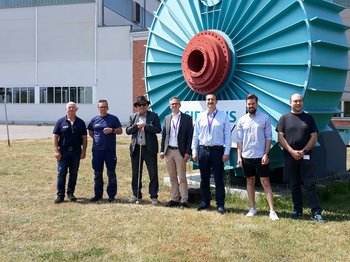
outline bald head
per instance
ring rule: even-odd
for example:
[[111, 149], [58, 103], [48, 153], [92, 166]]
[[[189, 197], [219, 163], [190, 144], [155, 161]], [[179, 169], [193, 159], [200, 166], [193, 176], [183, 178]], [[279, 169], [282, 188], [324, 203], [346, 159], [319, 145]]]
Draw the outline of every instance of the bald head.
[[301, 114], [303, 109], [303, 97], [299, 94], [295, 93], [297, 94], [293, 94], [290, 98], [291, 112], [295, 114]]

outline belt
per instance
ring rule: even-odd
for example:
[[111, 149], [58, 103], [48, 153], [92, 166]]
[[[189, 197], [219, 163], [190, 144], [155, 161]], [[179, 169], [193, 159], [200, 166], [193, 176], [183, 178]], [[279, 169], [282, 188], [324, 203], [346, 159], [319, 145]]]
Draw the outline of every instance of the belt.
[[69, 146], [67, 147], [60, 147], [60, 149], [67, 150], [68, 151], [72, 151], [76, 150], [81, 149], [80, 145], [79, 147]]
[[178, 147], [168, 146], [169, 149], [176, 150], [178, 149]]
[[199, 147], [203, 149], [205, 149], [209, 151], [216, 150], [220, 150], [225, 148], [222, 146], [208, 146], [200, 145]]

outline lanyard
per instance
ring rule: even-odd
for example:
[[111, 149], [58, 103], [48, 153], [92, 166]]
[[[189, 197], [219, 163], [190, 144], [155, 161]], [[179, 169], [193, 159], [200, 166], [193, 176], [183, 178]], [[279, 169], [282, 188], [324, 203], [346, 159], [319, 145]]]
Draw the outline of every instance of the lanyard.
[[209, 113], [207, 115], [207, 119], [209, 131], [209, 133], [211, 133], [211, 129], [213, 121], [214, 120], [216, 115], [218, 111], [217, 109], [216, 109], [213, 114], [213, 116], [210, 120]]

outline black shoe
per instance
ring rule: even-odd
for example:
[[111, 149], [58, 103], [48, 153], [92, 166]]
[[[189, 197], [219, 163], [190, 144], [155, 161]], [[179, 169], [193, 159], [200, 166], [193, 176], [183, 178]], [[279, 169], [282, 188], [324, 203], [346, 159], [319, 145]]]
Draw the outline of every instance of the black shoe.
[[180, 208], [183, 209], [188, 208], [188, 207], [187, 203], [183, 202], [184, 203], [180, 203]]
[[209, 208], [209, 203], [208, 205], [205, 201], [201, 201], [201, 202], [198, 208], [197, 207], [197, 211], [200, 211], [205, 210]]
[[108, 201], [109, 202], [111, 203], [116, 202], [115, 198], [113, 197], [114, 198], [109, 198]]
[[291, 214], [290, 215], [289, 217], [293, 219], [297, 219], [302, 216], [302, 212], [300, 211], [293, 210], [295, 211]]
[[73, 195], [75, 194], [67, 194], [69, 200], [75, 202], [73, 201], [77, 201], [77, 198]]
[[218, 213], [223, 215], [225, 212], [225, 210], [223, 206], [219, 206], [218, 205], [217, 210]]
[[178, 202], [171, 200], [168, 202], [167, 202], [165, 206], [168, 207], [174, 207], [179, 206], [179, 202]]
[[62, 196], [57, 196], [54, 202], [56, 204], [58, 204], [64, 202], [64, 197]]
[[101, 198], [103, 197], [99, 197], [95, 196], [91, 198], [90, 201], [91, 202], [96, 202], [103, 199]]

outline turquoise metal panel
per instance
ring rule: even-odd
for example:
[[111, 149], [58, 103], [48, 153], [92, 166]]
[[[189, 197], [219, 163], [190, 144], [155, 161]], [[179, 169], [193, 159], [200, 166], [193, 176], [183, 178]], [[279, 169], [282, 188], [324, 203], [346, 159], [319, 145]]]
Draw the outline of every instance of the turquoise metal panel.
[[[203, 30], [213, 30], [223, 36], [229, 46], [234, 58], [234, 62], [227, 80], [217, 91], [219, 100], [244, 99], [247, 93], [256, 93], [259, 98], [259, 109], [270, 115], [274, 128], [280, 116], [290, 110], [289, 99], [292, 94], [301, 93], [304, 97], [305, 110], [313, 114], [321, 131], [327, 131], [329, 122], [332, 116], [339, 111], [338, 106], [345, 84], [348, 65], [347, 57], [348, 47], [344, 31], [349, 28], [343, 24], [339, 13], [345, 8], [330, 1], [319, 0], [174, 0], [162, 0], [151, 27], [146, 49], [145, 64], [145, 77], [147, 93], [153, 105], [152, 109], [160, 114], [161, 119], [170, 112], [168, 108], [168, 99], [175, 94], [183, 100], [203, 100], [204, 96], [196, 93], [189, 88], [183, 78], [181, 70], [182, 54], [192, 37]], [[274, 143], [278, 140], [275, 133]], [[275, 165], [281, 164], [278, 159]]]

